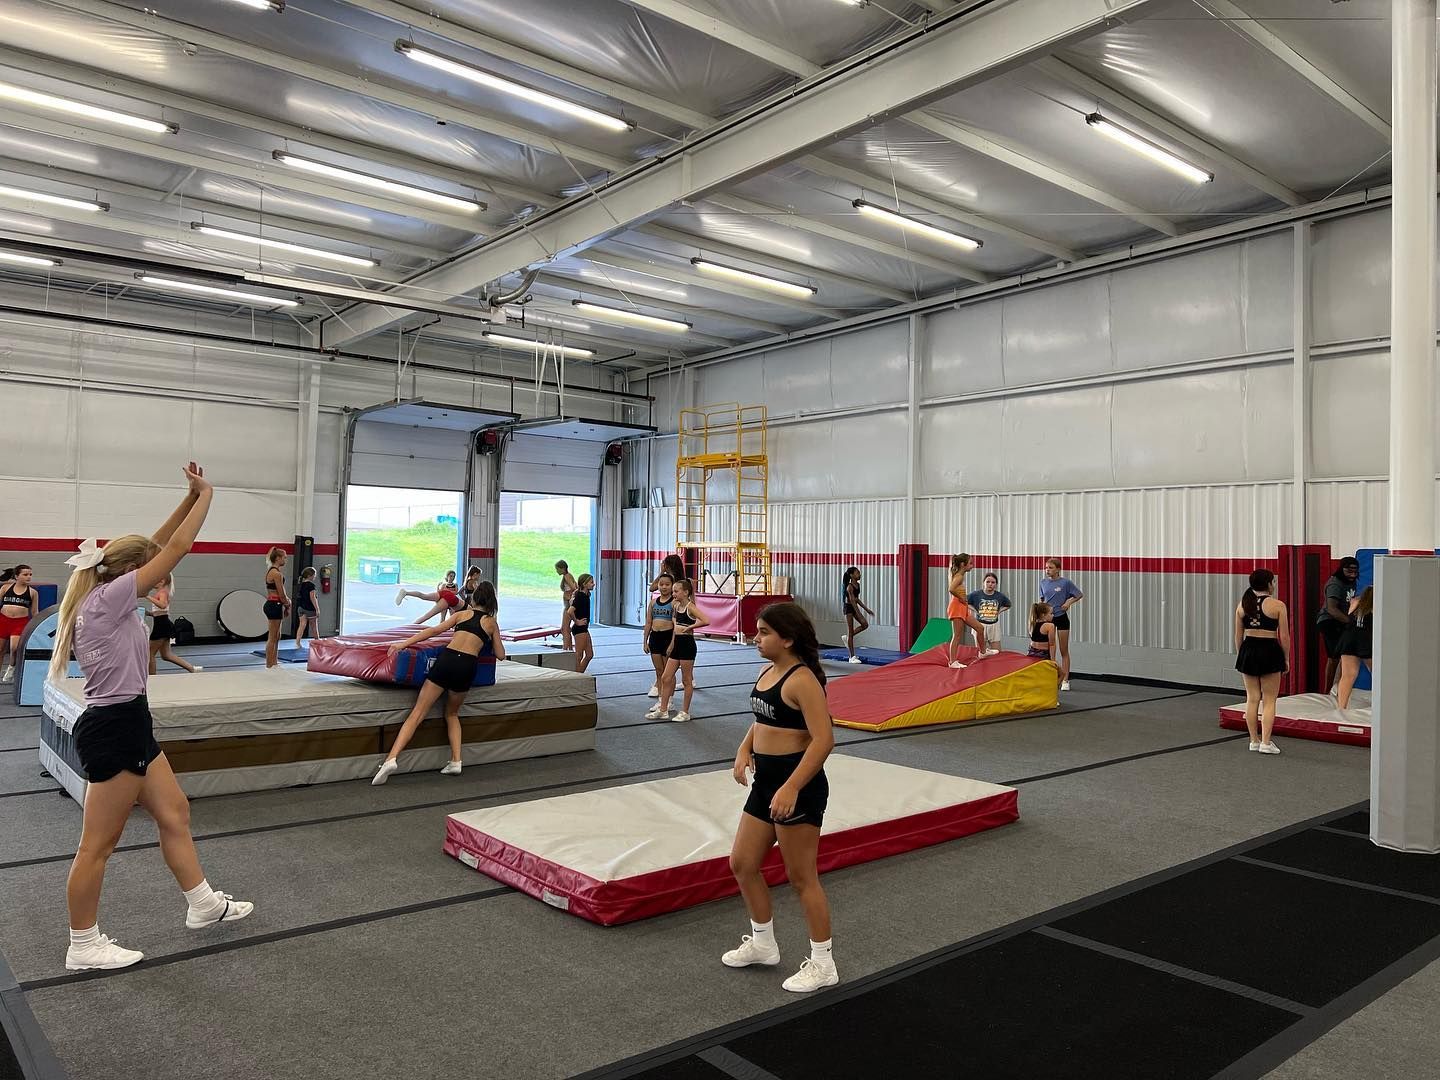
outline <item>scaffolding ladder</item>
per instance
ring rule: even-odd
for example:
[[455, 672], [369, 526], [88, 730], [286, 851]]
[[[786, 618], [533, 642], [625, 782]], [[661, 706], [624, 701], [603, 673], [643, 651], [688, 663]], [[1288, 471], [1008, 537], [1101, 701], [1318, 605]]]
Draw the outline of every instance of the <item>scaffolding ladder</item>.
[[678, 436], [676, 486], [676, 544], [687, 569], [692, 567], [702, 592], [712, 563], [729, 562], [729, 568], [718, 580], [717, 590], [741, 596], [771, 592], [771, 557], [768, 542], [768, 409], [764, 406], [727, 403], [704, 408], [681, 410]]

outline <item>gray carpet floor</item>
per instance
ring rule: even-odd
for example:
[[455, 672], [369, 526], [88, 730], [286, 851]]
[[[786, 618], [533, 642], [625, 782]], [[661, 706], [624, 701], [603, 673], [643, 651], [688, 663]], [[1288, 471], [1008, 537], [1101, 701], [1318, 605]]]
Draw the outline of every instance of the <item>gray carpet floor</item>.
[[[374, 1073], [447, 1078], [566, 1076], [788, 1003], [779, 981], [805, 956], [805, 925], [791, 896], [777, 893], [777, 930], [785, 957], [781, 971], [731, 971], [717, 960], [749, 928], [738, 898], [616, 928], [595, 927], [505, 888], [440, 853], [444, 818], [451, 812], [716, 767], [730, 760], [749, 722], [745, 697], [760, 664], [750, 648], [703, 643], [692, 724], [644, 721], [651, 673], [631, 631], [597, 631], [600, 726], [596, 751], [470, 768], [459, 778], [403, 774], [379, 790], [359, 782], [197, 800], [192, 823], [211, 883], [259, 905], [251, 919], [197, 935], [183, 928], [183, 902], [163, 864], [148, 819], [137, 812], [110, 866], [102, 910], [103, 930], [148, 955], [142, 966], [101, 978], [66, 977], [63, 884], [80, 825], [80, 810], [38, 774], [35, 713], [0, 710], [0, 947], [70, 1076], [170, 1079], [220, 1073], [234, 1080], [322, 1080]], [[1020, 786], [1021, 821], [1006, 828], [827, 874], [841, 978], [859, 977], [956, 941], [1368, 796], [1368, 753], [1354, 748], [1287, 739], [1278, 759], [1249, 754], [1242, 738], [1217, 728], [1216, 708], [1227, 696], [1076, 680], [1055, 714], [881, 735], [837, 730], [839, 752]], [[1338, 1027], [1275, 1074], [1295, 1078], [1365, 1075], [1371, 1039], [1387, 1039], [1386, 1073], [1410, 1077], [1406, 1061], [1437, 1060], [1436, 974], [1428, 969]], [[236, 647], [192, 649], [206, 667], [259, 662]]]

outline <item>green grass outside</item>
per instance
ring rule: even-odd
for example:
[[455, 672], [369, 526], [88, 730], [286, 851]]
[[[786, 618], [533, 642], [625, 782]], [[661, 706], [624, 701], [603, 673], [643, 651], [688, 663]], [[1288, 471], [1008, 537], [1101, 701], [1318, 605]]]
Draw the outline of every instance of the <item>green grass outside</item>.
[[457, 526], [428, 521], [403, 529], [353, 530], [347, 532], [345, 550], [345, 580], [359, 580], [358, 565], [360, 557], [375, 557], [401, 560], [401, 580], [409, 585], [431, 588], [442, 579], [447, 571], [455, 570], [459, 543], [459, 535]]
[[559, 560], [567, 561], [571, 573], [578, 578], [581, 574], [594, 572], [590, 565], [590, 535], [583, 532], [547, 532], [502, 528], [499, 541], [498, 588], [506, 595], [542, 599], [555, 599], [559, 597], [559, 578], [554, 569], [554, 563]]

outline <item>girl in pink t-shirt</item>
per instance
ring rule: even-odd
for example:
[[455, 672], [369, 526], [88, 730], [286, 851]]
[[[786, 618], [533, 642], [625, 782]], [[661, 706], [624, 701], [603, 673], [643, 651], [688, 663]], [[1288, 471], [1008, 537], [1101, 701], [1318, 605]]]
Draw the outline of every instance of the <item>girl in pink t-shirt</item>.
[[98, 931], [97, 914], [107, 860], [120, 839], [132, 807], [138, 802], [156, 821], [162, 853], [187, 900], [186, 927], [199, 930], [246, 917], [254, 906], [212, 889], [203, 875], [190, 831], [188, 801], [155, 738], [146, 696], [149, 658], [148, 634], [136, 611], [137, 601], [162, 583], [191, 548], [210, 507], [214, 490], [193, 461], [184, 471], [189, 487], [186, 498], [152, 537], [127, 534], [101, 547], [88, 539], [68, 564], [74, 567], [60, 610], [49, 679], [56, 682], [66, 678], [72, 650], [85, 676], [85, 710], [74, 726], [75, 749], [88, 780], [80, 843], [66, 884], [71, 936], [65, 966], [71, 970], [126, 968], [144, 958], [141, 952], [125, 949]]

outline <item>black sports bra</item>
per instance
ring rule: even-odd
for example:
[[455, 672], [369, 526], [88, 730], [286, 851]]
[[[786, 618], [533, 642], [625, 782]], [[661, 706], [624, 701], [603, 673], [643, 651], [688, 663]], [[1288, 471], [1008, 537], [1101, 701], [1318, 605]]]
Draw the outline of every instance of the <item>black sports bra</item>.
[[19, 587], [11, 584], [0, 596], [0, 606], [30, 607], [29, 588], [17, 591]]
[[267, 595], [273, 593], [278, 597], [280, 590], [280, 584], [278, 581], [272, 584], [269, 574], [272, 570], [279, 572], [278, 568], [272, 567], [271, 570], [267, 570], [264, 581]]
[[1242, 616], [1242, 625], [1245, 630], [1267, 631], [1272, 632], [1279, 631], [1279, 619], [1264, 614], [1263, 602], [1271, 597], [1263, 596], [1258, 598], [1260, 602], [1260, 606], [1255, 615], [1248, 617]]
[[769, 726], [803, 731], [806, 727], [802, 711], [784, 702], [781, 691], [784, 684], [793, 673], [804, 665], [798, 663], [790, 669], [771, 687], [763, 691], [758, 688], [758, 681], [750, 696], [750, 705], [757, 722]]
[[485, 614], [477, 610], [473, 610], [468, 618], [457, 624], [453, 629], [453, 633], [468, 633], [481, 639], [482, 645], [480, 655], [485, 656], [491, 655], [493, 651], [493, 641], [490, 634], [484, 630], [482, 623]]
[[1032, 627], [1030, 635], [1030, 640], [1035, 643], [1048, 644], [1048, 637], [1044, 631], [1045, 623], [1041, 622]]
[[682, 610], [676, 607], [673, 611], [673, 622], [678, 626], [694, 626], [696, 622], [696, 618], [690, 608]]

